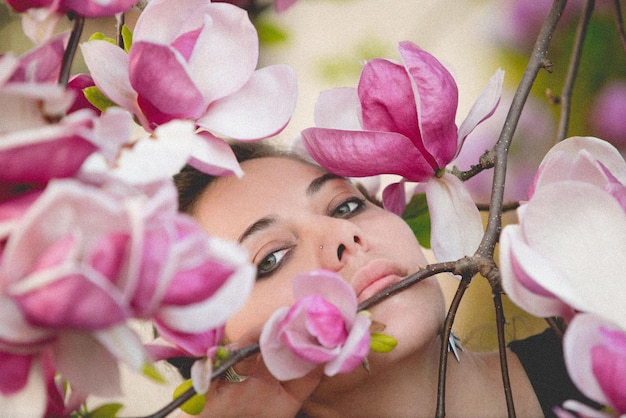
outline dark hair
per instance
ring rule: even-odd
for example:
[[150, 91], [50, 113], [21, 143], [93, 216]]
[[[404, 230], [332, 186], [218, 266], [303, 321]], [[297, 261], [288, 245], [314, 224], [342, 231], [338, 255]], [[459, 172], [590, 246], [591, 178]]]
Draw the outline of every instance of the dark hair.
[[[203, 191], [214, 181], [220, 177], [207, 174], [187, 164], [179, 173], [174, 176], [174, 181], [178, 191], [178, 201], [179, 211], [192, 214], [195, 206]], [[292, 152], [286, 150], [266, 141], [258, 142], [234, 142], [229, 144], [235, 155], [237, 161], [241, 163], [253, 159], [272, 157], [281, 157], [296, 160], [308, 164], [313, 164], [304, 158]]]

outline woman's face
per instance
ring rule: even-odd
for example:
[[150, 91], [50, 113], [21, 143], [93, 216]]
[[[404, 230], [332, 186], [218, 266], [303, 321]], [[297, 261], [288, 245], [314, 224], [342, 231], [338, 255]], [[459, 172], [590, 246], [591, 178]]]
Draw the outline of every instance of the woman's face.
[[[367, 201], [354, 185], [342, 178], [329, 174], [317, 167], [287, 158], [273, 157], [246, 161], [241, 165], [245, 173], [244, 178], [224, 177], [211, 184], [200, 197], [194, 215], [209, 233], [226, 239], [237, 240], [249, 251], [251, 261], [257, 266], [258, 278], [251, 295], [243, 309], [230, 319], [226, 326], [226, 336], [235, 341], [253, 327], [265, 322], [277, 308], [293, 304], [291, 281], [295, 275], [318, 269], [334, 270], [354, 288], [360, 302], [392, 283], [416, 271], [426, 263], [421, 249], [409, 227], [401, 218]], [[439, 286], [435, 279], [429, 279], [398, 294], [371, 308], [373, 319], [386, 325], [385, 333], [394, 336], [399, 342], [398, 347], [432, 342], [442, 323], [444, 304]]]

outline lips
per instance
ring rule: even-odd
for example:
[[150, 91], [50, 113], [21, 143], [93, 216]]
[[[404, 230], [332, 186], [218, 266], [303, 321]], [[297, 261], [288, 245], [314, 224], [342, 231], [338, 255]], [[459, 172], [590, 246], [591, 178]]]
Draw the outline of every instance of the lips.
[[387, 260], [380, 259], [371, 261], [357, 271], [353, 278], [353, 286], [357, 295], [357, 299], [359, 303], [369, 298], [388, 286], [401, 280], [405, 274], [397, 265]]

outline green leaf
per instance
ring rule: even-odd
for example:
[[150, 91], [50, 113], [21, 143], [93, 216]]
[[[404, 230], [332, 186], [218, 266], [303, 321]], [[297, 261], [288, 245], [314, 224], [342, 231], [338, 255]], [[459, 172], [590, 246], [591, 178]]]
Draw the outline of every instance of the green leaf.
[[115, 39], [108, 37], [101, 32], [95, 32], [89, 37], [88, 41], [99, 40], [103, 40], [113, 44], [116, 45], [116, 43]]
[[[191, 415], [197, 415], [201, 413], [206, 403], [206, 399], [205, 395], [200, 395], [196, 393], [188, 400], [180, 406], [181, 410]], [[175, 390], [173, 396], [173, 400], [179, 397], [188, 390], [192, 387], [192, 380], [188, 379], [179, 385]]]
[[425, 248], [430, 248], [430, 236], [431, 228], [430, 217], [428, 209], [428, 205], [426, 199], [426, 195], [423, 193], [414, 195], [403, 213], [402, 217], [410, 227], [415, 235], [421, 246]]
[[372, 333], [371, 336], [370, 347], [372, 351], [380, 353], [386, 353], [392, 351], [396, 347], [397, 343], [396, 339], [388, 335], [380, 333]]
[[151, 363], [147, 363], [143, 365], [142, 371], [143, 375], [159, 383], [166, 383], [165, 379]]
[[123, 405], [119, 403], [111, 403], [109, 404], [105, 404], [88, 413], [83, 417], [88, 418], [113, 418], [117, 417], [117, 413], [122, 409]]
[[85, 97], [89, 102], [99, 110], [104, 111], [108, 108], [117, 105], [107, 97], [101, 91], [97, 86], [91, 86], [85, 88], [82, 90]]
[[133, 36], [132, 32], [128, 26], [124, 25], [122, 27], [121, 34], [123, 42], [125, 52], [128, 53], [132, 45], [133, 40]]

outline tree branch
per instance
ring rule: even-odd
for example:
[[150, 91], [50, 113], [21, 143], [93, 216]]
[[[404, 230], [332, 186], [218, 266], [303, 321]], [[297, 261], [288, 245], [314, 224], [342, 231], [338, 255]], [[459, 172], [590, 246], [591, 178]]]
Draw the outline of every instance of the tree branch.
[[571, 111], [571, 101], [575, 82], [580, 64], [580, 59], [582, 55], [583, 46], [589, 23], [594, 7], [595, 0], [587, 0], [577, 28], [573, 49], [570, 58], [569, 66], [560, 99], [561, 107], [560, 118], [556, 138], [557, 142], [566, 138], [568, 130]]
[[486, 169], [493, 168], [495, 161], [495, 155], [493, 150], [487, 150], [480, 158], [478, 164], [472, 165], [470, 169], [466, 171], [460, 171], [455, 165], [451, 173], [457, 177], [462, 181], [468, 180], [479, 173]]
[[567, 0], [554, 0], [553, 4], [536, 40], [533, 51], [520, 83], [515, 94], [504, 124], [503, 129], [494, 149], [495, 155], [494, 176], [489, 216], [486, 231], [477, 251], [478, 255], [488, 258], [493, 258], [496, 244], [498, 240], [501, 228], [502, 209], [508, 151], [523, 108], [539, 70], [548, 65], [547, 54], [550, 41], [566, 4]]
[[455, 316], [463, 296], [474, 275], [469, 272], [463, 275], [449, 309], [444, 323], [443, 334], [441, 337], [441, 346], [439, 368], [437, 394], [437, 402], [436, 417], [441, 418], [445, 417], [445, 396], [448, 344]]
[[68, 44], [64, 53], [59, 79], [59, 85], [66, 87], [68, 83], [72, 65], [83, 29], [85, 20], [84, 16], [67, 14], [70, 19], [74, 19], [74, 23]]

